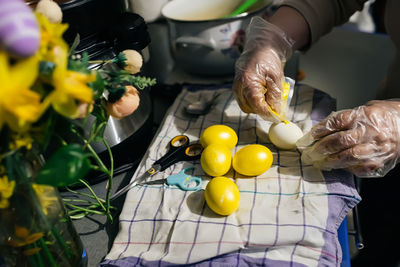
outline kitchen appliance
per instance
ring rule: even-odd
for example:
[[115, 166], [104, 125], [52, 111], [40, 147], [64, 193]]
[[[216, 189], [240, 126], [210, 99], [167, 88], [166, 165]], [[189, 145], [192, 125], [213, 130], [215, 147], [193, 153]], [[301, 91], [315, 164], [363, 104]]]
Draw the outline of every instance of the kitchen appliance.
[[226, 17], [242, 2], [239, 0], [206, 0], [202, 1], [174, 0], [169, 2], [163, 7], [162, 12], [163, 16], [167, 19], [169, 30], [170, 45], [173, 57], [177, 66], [188, 72], [193, 74], [218, 76], [223, 75], [230, 75], [234, 73], [234, 65], [242, 50], [245, 39], [245, 30], [250, 21], [253, 16], [260, 15], [274, 2], [270, 0], [260, 0], [250, 8], [247, 12], [231, 17]]
[[142, 16], [146, 22], [153, 22], [161, 18], [162, 17], [161, 10], [164, 5], [169, 1], [167, 0], [127, 0], [128, 4], [128, 8], [129, 10]]
[[[67, 42], [72, 46], [78, 35], [80, 41], [74, 52], [75, 56], [85, 53], [89, 55], [90, 60], [105, 60], [112, 59], [125, 49], [132, 49], [141, 53], [145, 62], [148, 58], [147, 47], [150, 42], [150, 37], [147, 31], [147, 26], [143, 18], [137, 14], [125, 12], [125, 1], [93, 0], [74, 0], [66, 1], [58, 1], [63, 13], [63, 23], [68, 23], [69, 27], [64, 36]], [[129, 116], [119, 120], [110, 117], [104, 135], [113, 152], [115, 174], [123, 170], [134, 167], [138, 164], [151, 140], [153, 127], [152, 106], [149, 89], [139, 90], [140, 96], [140, 103], [138, 109]], [[108, 152], [103, 143], [93, 143], [92, 146], [106, 165], [110, 163]], [[99, 68], [101, 64], [97, 63], [89, 66], [94, 69]], [[97, 180], [97, 175], [93, 173], [91, 181]], [[87, 121], [94, 121], [94, 116]]]

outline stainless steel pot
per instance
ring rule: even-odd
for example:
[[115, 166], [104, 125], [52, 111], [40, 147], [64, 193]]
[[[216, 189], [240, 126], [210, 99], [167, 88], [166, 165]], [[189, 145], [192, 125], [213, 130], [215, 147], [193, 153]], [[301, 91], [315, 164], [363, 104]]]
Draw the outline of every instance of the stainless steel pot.
[[[111, 148], [113, 148], [120, 144], [122, 144], [130, 138], [145, 125], [146, 122], [150, 119], [152, 111], [152, 105], [151, 101], [150, 96], [147, 90], [142, 90], [144, 91], [139, 91], [140, 97], [140, 104], [137, 109], [130, 115], [119, 120], [114, 118], [110, 116], [105, 130], [104, 132], [104, 136]], [[106, 146], [100, 142], [91, 144], [94, 149], [97, 153], [101, 153], [106, 151]], [[89, 126], [95, 120], [94, 116], [90, 115], [88, 122]], [[127, 146], [126, 149], [131, 149], [135, 149], [132, 147]], [[132, 154], [132, 150], [128, 151]], [[140, 139], [135, 141], [140, 142]]]
[[[230, 18], [216, 18], [210, 15], [211, 19], [207, 19], [204, 8], [196, 8], [202, 13], [197, 16], [193, 10], [189, 11], [184, 8], [178, 9], [184, 0], [174, 0], [163, 6], [162, 13], [167, 20], [169, 28], [169, 35], [172, 54], [176, 64], [184, 70], [190, 73], [204, 75], [229, 75], [234, 73], [234, 66], [236, 59], [240, 56], [245, 40], [245, 30], [253, 16], [261, 15], [272, 3], [272, 0], [260, 0], [249, 11]], [[186, 1], [186, 6], [191, 4]], [[230, 13], [228, 9], [225, 14]], [[224, 14], [222, 10], [219, 14]]]

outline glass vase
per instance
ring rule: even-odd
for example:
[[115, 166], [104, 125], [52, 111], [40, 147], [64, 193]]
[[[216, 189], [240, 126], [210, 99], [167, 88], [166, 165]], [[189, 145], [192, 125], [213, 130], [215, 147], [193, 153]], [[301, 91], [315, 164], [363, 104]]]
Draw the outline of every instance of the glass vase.
[[87, 266], [87, 261], [82, 243], [69, 217], [57, 188], [47, 185], [41, 185], [33, 183], [31, 178], [33, 170], [31, 162], [27, 162], [16, 155], [5, 158], [5, 169], [0, 170], [0, 266]]

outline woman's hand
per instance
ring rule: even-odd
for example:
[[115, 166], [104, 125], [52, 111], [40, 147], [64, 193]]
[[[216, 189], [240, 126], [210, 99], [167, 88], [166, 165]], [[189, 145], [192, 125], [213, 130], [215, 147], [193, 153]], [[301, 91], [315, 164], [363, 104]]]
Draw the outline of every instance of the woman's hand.
[[236, 63], [234, 84], [233, 89], [237, 101], [241, 109], [247, 113], [254, 113], [259, 115], [266, 119], [271, 120], [273, 119], [268, 108], [268, 104], [276, 113], [280, 114], [285, 105], [281, 97], [284, 78], [283, 69], [284, 62], [289, 58], [292, 52], [292, 42], [281, 29], [274, 25], [259, 17], [255, 17], [251, 21], [246, 34], [246, 43], [243, 52]]
[[345, 110], [333, 113], [324, 120], [313, 127], [310, 132], [301, 138], [297, 143], [298, 148], [302, 151], [302, 159], [304, 164], [313, 164], [317, 167], [326, 170], [340, 168], [344, 168], [360, 177], [376, 177], [383, 176], [399, 162], [400, 152], [400, 102], [394, 101], [370, 101], [366, 105], [350, 110]]

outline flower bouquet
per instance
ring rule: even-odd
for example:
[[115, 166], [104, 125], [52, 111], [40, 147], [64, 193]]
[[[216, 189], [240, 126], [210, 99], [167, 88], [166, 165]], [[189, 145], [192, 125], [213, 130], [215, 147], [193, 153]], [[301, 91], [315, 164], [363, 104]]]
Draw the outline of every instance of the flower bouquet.
[[[86, 54], [77, 59], [62, 36], [68, 25], [51, 22], [43, 14], [31, 13], [40, 33], [37, 49], [30, 56], [15, 57], [12, 49], [0, 49], [0, 256], [0, 266], [83, 266], [82, 257], [83, 249], [79, 238], [71, 223], [71, 217], [80, 218], [89, 214], [105, 215], [112, 222], [112, 207], [109, 199], [112, 187], [113, 169], [112, 152], [103, 135], [109, 116], [113, 116], [118, 119], [132, 114], [140, 104], [139, 90], [155, 84], [155, 80], [137, 75], [142, 63], [140, 54], [136, 51], [130, 50], [122, 52], [114, 59], [102, 62], [108, 68], [89, 69], [91, 62]], [[66, 187], [80, 182], [88, 187], [92, 194], [86, 194], [87, 200], [70, 202], [61, 199], [56, 187]], [[108, 178], [106, 199], [100, 199], [83, 178], [91, 170], [104, 172]], [[91, 142], [103, 142], [108, 149], [111, 163], [105, 165], [91, 146]], [[89, 115], [96, 119], [90, 125], [89, 133], [85, 132]]]

